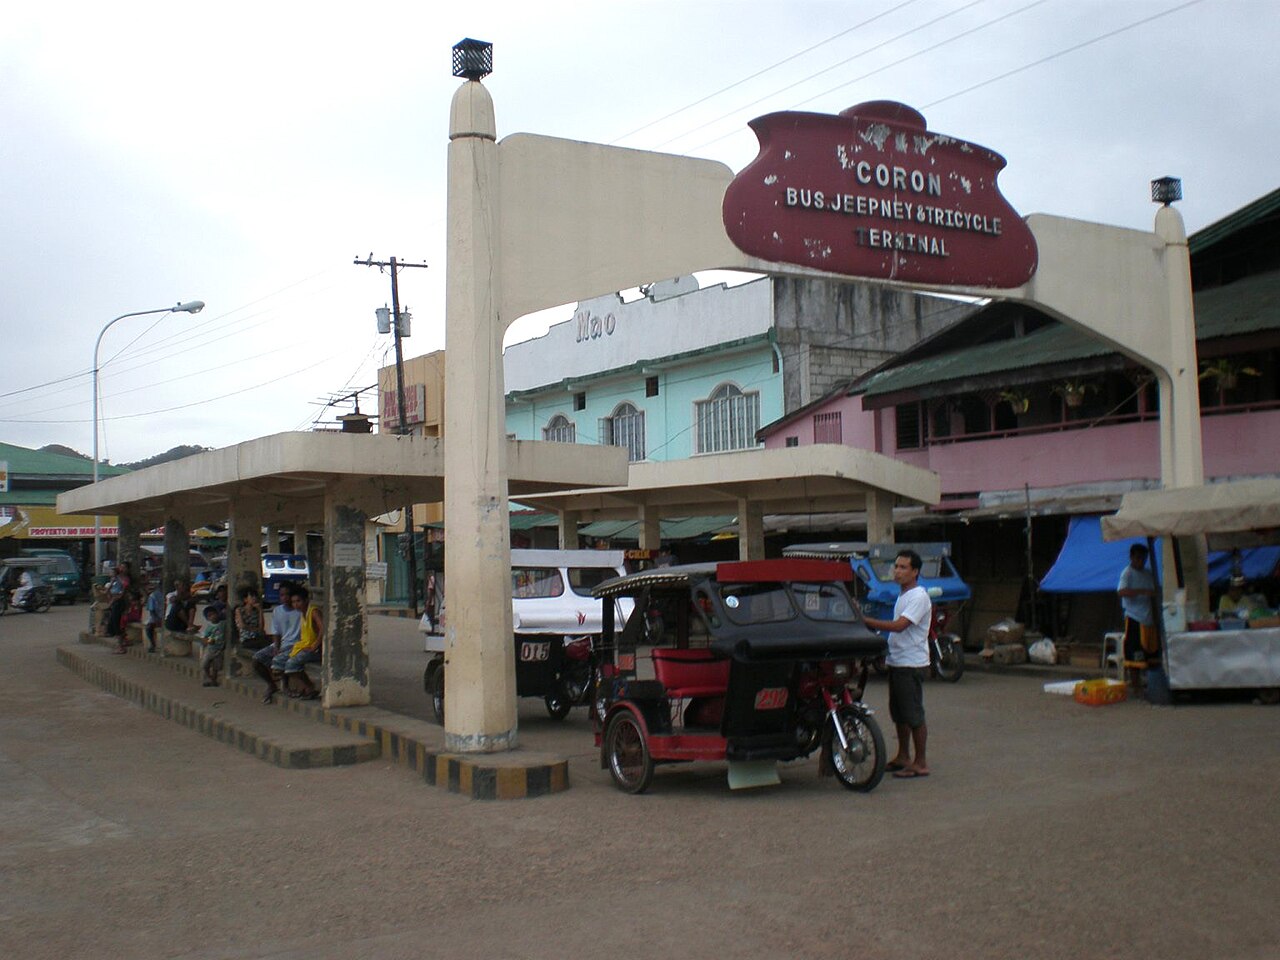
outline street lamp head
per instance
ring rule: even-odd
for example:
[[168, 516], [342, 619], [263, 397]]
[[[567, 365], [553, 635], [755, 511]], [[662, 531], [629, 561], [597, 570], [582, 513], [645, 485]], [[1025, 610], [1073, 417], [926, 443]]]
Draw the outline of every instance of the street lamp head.
[[191, 301], [177, 304], [172, 310], [172, 312], [184, 312], [192, 314], [199, 313], [205, 306], [204, 302], [199, 300]]

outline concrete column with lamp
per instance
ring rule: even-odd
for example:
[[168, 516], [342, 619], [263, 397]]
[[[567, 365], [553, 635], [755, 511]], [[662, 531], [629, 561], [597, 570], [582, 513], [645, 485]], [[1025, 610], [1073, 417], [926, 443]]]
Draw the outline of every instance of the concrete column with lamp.
[[[125, 313], [114, 318], [103, 327], [95, 342], [92, 371], [93, 411], [93, 481], [95, 485], [99, 480], [100, 459], [99, 454], [99, 414], [100, 372], [99, 353], [103, 338], [109, 329], [117, 322], [130, 317], [181, 312], [192, 314], [200, 312], [205, 306], [203, 301], [195, 300], [176, 304], [171, 307]], [[101, 572], [102, 554], [101, 517], [95, 514], [94, 561], [95, 576]]]

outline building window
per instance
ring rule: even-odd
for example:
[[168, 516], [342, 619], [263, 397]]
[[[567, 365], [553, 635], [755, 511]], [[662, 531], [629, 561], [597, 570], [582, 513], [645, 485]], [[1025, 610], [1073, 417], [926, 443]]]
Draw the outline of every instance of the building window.
[[543, 439], [547, 441], [567, 443], [574, 443], [576, 439], [576, 424], [562, 414], [558, 414], [551, 419], [543, 430]]
[[628, 459], [632, 462], [645, 460], [645, 430], [644, 413], [627, 401], [616, 407], [611, 416], [600, 420], [600, 440], [601, 444], [625, 447], [628, 451]]
[[646, 397], [655, 397], [659, 395], [659, 380], [658, 376], [651, 376], [646, 378], [645, 383], [645, 393]]
[[813, 419], [814, 443], [827, 443], [838, 444], [842, 443], [842, 415], [840, 411], [816, 414]]
[[799, 437], [794, 435], [785, 437], [784, 444], [786, 448], [798, 447], [799, 443]]
[[574, 411], [581, 411], [586, 409], [586, 392], [578, 392], [573, 394], [573, 407]]
[[743, 393], [736, 385], [725, 383], [717, 387], [705, 401], [698, 401], [695, 405], [696, 431], [696, 452], [701, 453], [718, 452], [751, 448], [757, 446], [756, 435], [759, 428], [760, 410], [759, 392]]
[[900, 450], [921, 448], [923, 444], [920, 403], [913, 402], [895, 406], [896, 440], [896, 448]]

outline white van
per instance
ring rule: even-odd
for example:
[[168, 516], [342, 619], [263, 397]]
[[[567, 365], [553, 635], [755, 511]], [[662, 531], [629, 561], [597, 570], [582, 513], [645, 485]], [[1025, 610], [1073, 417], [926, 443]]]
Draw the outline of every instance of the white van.
[[[603, 581], [626, 574], [623, 550], [572, 550], [512, 549], [511, 553], [512, 617], [514, 634], [549, 634], [567, 636], [599, 635], [602, 630], [601, 602], [591, 597], [592, 588]], [[443, 652], [443, 635], [427, 633], [424, 649], [429, 652]], [[629, 597], [615, 614], [616, 622], [624, 622], [631, 612], [632, 602]], [[438, 620], [444, 622], [445, 614], [443, 608]], [[424, 620], [419, 627], [426, 633], [427, 628]]]

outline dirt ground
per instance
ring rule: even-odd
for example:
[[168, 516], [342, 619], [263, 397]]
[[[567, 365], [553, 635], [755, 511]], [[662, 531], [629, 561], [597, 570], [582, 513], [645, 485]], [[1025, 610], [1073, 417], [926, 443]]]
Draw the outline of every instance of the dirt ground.
[[[661, 768], [650, 793], [634, 798], [616, 790], [598, 764], [584, 710], [556, 725], [533, 700], [521, 704], [521, 742], [571, 757], [571, 790], [549, 798], [483, 803], [448, 794], [383, 761], [327, 770], [284, 771], [161, 719], [80, 681], [54, 661], [54, 647], [71, 642], [87, 616], [82, 606], [0, 618], [0, 958], [475, 958], [652, 957], [927, 958], [1280, 957], [1280, 825], [1277, 810], [1279, 708], [1253, 705], [1247, 699], [1157, 708], [1134, 702], [1093, 709], [1042, 692], [1042, 679], [970, 672], [956, 685], [928, 684], [931, 778], [885, 782], [867, 796], [818, 778], [813, 760], [786, 765], [781, 787], [731, 794], [717, 764]], [[374, 700], [426, 715], [419, 681], [424, 659], [412, 621], [373, 619]], [[867, 699], [883, 711], [885, 687], [873, 683]]]

